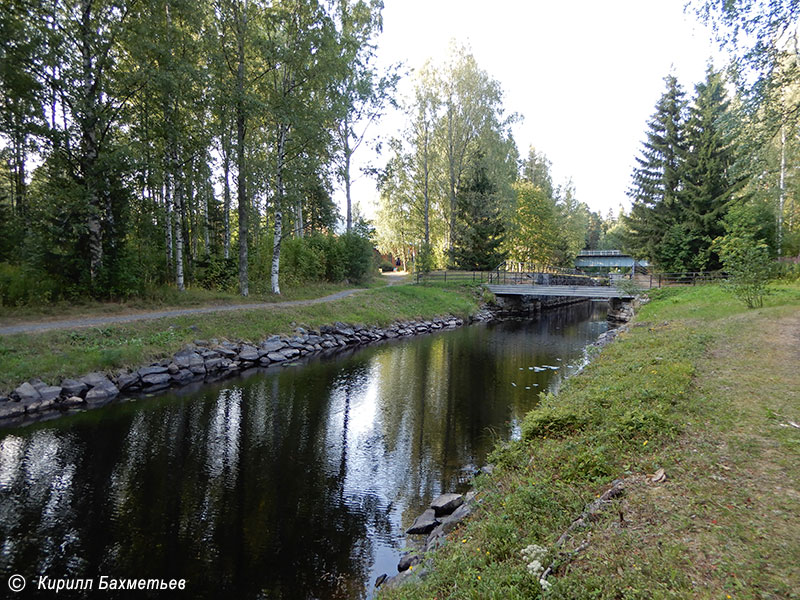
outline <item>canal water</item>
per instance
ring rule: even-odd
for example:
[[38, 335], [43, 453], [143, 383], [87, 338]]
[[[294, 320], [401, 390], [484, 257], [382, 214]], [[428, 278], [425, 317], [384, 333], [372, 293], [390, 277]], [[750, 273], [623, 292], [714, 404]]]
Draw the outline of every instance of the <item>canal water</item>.
[[546, 312], [537, 320], [472, 326], [365, 348], [345, 355], [316, 359], [302, 366], [263, 371], [183, 394], [166, 395], [117, 405], [25, 428], [0, 432], [0, 572], [4, 591], [12, 573], [28, 579], [30, 596], [37, 577], [186, 579], [186, 598], [296, 599], [369, 598], [377, 575], [395, 573], [400, 552], [407, 544], [403, 532], [438, 493], [465, 490], [470, 476], [497, 442], [517, 435], [522, 416], [537, 404], [539, 393], [556, 388], [563, 377], [578, 369], [584, 360], [583, 348], [606, 329], [605, 304], [587, 303]]

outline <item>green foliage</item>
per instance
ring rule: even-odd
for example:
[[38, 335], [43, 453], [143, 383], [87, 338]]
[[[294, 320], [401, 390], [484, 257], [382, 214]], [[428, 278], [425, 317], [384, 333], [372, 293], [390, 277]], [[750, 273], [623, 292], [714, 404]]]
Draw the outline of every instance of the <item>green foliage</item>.
[[459, 269], [488, 271], [493, 269], [503, 262], [505, 255], [501, 248], [503, 241], [505, 230], [501, 217], [499, 199], [496, 186], [489, 180], [487, 169], [480, 157], [467, 184], [459, 192], [457, 202], [456, 226], [451, 243], [451, 259], [454, 266]]
[[281, 256], [281, 272], [284, 283], [291, 287], [318, 281], [339, 282], [347, 280], [352, 283], [363, 283], [370, 277], [377, 266], [370, 240], [354, 232], [335, 236], [331, 234], [316, 234], [300, 238], [292, 238], [284, 241]]
[[619, 290], [627, 294], [632, 296], [636, 296], [642, 293], [643, 291], [634, 280], [626, 278], [621, 278], [615, 282], [615, 287]]
[[339, 237], [342, 247], [342, 256], [345, 276], [347, 280], [353, 283], [362, 283], [369, 279], [372, 275], [376, 266], [376, 258], [380, 257], [374, 253], [373, 246], [370, 240], [356, 233], [354, 227], [354, 232], [344, 234]]
[[429, 273], [435, 267], [435, 258], [431, 244], [423, 242], [420, 246], [419, 252], [416, 263], [417, 268], [420, 272]]
[[4, 263], [0, 263], [0, 306], [40, 305], [61, 299], [58, 281], [55, 280], [46, 273], [26, 267]]
[[727, 286], [735, 296], [749, 308], [762, 308], [764, 298], [769, 292], [768, 284], [771, 277], [772, 263], [767, 245], [750, 237], [738, 237], [731, 234], [720, 239], [718, 245], [724, 268], [727, 274]]
[[711, 242], [723, 233], [723, 219], [728, 209], [732, 189], [731, 170], [733, 159], [731, 128], [735, 126], [721, 73], [708, 67], [705, 81], [697, 84], [693, 101], [688, 108], [677, 80], [671, 75], [666, 78], [667, 89], [657, 105], [647, 135], [629, 193], [634, 201], [630, 216], [623, 220], [627, 228], [626, 241], [636, 255], [649, 259], [664, 271], [677, 272], [696, 270], [718, 269], [720, 264]]
[[514, 186], [517, 193], [515, 210], [512, 217], [510, 231], [507, 242], [509, 258], [522, 262], [551, 263], [555, 261], [558, 231], [557, 216], [554, 200], [546, 194], [546, 190], [530, 182], [522, 180]]
[[538, 437], [559, 437], [576, 433], [584, 427], [588, 420], [587, 415], [576, 412], [574, 408], [559, 406], [557, 400], [549, 393], [543, 401], [542, 406], [530, 412], [525, 416], [522, 426], [522, 435], [524, 440], [531, 440]]
[[207, 256], [197, 262], [194, 274], [196, 283], [202, 287], [209, 290], [217, 290], [231, 292], [236, 290], [238, 285], [236, 260], [228, 259], [218, 256]]

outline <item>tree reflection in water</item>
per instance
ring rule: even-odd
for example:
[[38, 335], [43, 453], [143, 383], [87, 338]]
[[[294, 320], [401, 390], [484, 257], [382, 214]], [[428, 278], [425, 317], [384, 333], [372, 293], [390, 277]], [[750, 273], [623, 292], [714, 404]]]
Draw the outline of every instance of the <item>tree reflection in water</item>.
[[[538, 392], [556, 384], [569, 363], [580, 357], [583, 346], [605, 330], [604, 309], [588, 304], [548, 313], [538, 322], [471, 327], [374, 347], [309, 363], [305, 366], [258, 373], [190, 393], [119, 405], [4, 434], [0, 441], [0, 566], [3, 572], [34, 576], [186, 578], [192, 598], [356, 598], [369, 596], [376, 574], [394, 572], [404, 529], [437, 493], [463, 488], [463, 466], [482, 464], [495, 442], [512, 435], [516, 423], [537, 402]], [[564, 364], [564, 370], [533, 371], [529, 366]]]

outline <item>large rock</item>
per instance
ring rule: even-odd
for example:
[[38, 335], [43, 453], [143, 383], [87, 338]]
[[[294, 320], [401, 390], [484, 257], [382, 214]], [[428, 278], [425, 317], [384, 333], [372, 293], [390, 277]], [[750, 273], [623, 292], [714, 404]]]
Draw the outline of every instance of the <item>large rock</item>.
[[266, 355], [272, 352], [276, 352], [284, 348], [285, 344], [282, 340], [267, 340], [261, 343], [260, 348], [262, 355]]
[[245, 347], [240, 351], [239, 356], [239, 360], [249, 362], [254, 362], [258, 361], [261, 355], [259, 354], [258, 350], [253, 347]]
[[213, 372], [221, 368], [225, 359], [221, 358], [209, 358], [205, 363], [205, 367], [208, 372]]
[[267, 357], [270, 361], [275, 362], [282, 362], [286, 360], [286, 355], [285, 357], [282, 353], [276, 352], [272, 352], [268, 354], [267, 353]]
[[436, 517], [434, 509], [427, 509], [423, 514], [417, 517], [411, 527], [406, 530], [406, 534], [426, 534], [433, 530], [440, 522]]
[[103, 380], [97, 380], [97, 385], [94, 385], [87, 393], [85, 398], [88, 403], [93, 404], [106, 402], [115, 399], [119, 394], [119, 390], [108, 378], [104, 377]]
[[142, 377], [142, 381], [144, 385], [148, 387], [157, 386], [162, 386], [169, 383], [171, 379], [171, 377], [168, 373], [164, 372], [165, 373], [159, 373], [149, 374]]
[[470, 504], [465, 503], [460, 506], [450, 515], [442, 518], [441, 523], [430, 532], [426, 541], [425, 552], [437, 549], [445, 543], [446, 535], [450, 534], [465, 518], [471, 514], [472, 509]]
[[157, 375], [164, 374], [168, 373], [168, 366], [155, 365], [151, 366], [140, 368], [137, 372], [144, 382], [145, 377], [153, 375]]
[[51, 402], [56, 400], [62, 393], [62, 386], [48, 386], [38, 390], [41, 396], [41, 400], [45, 402]]
[[218, 346], [213, 349], [224, 357], [228, 359], [232, 359], [237, 356], [237, 352], [230, 348], [225, 346]]
[[0, 405], [0, 419], [5, 419], [24, 416], [26, 409], [26, 405], [21, 402], [5, 402]]
[[47, 399], [43, 398], [39, 400], [28, 404], [26, 408], [26, 412], [30, 413], [43, 411], [53, 407], [55, 404], [55, 398], [49, 398]]
[[291, 347], [282, 349], [280, 352], [287, 360], [294, 358], [300, 355], [300, 351], [298, 349]]
[[463, 503], [464, 499], [461, 494], [447, 493], [439, 496], [431, 503], [430, 507], [434, 510], [436, 517], [441, 517], [450, 514]]
[[65, 399], [61, 404], [61, 406], [66, 408], [70, 408], [81, 405], [85, 403], [84, 399], [79, 396], [72, 396]]
[[407, 553], [402, 555], [397, 567], [398, 572], [403, 572], [407, 570], [411, 567], [416, 565], [422, 562], [421, 558], [418, 554], [414, 553]]
[[14, 393], [24, 405], [26, 404], [40, 400], [41, 396], [40, 392], [29, 382], [25, 382], [19, 386], [14, 391]]
[[[116, 384], [119, 390], [122, 391], [138, 384], [140, 379], [139, 375], [136, 373], [129, 374], [123, 373], [117, 377]], [[78, 393], [73, 395], [79, 395]], [[63, 382], [62, 385], [63, 388]]]
[[87, 384], [73, 379], [64, 379], [61, 383], [61, 385], [63, 392], [66, 397], [79, 396], [83, 396], [89, 389]]
[[190, 370], [186, 369], [181, 369], [176, 373], [171, 376], [173, 380], [180, 385], [184, 385], [189, 382], [193, 380], [195, 376]]
[[79, 382], [86, 384], [90, 388], [98, 386], [105, 386], [110, 381], [106, 375], [102, 373], [96, 372], [92, 372], [80, 378]]
[[43, 388], [47, 387], [47, 384], [40, 379], [39, 378], [36, 378], [29, 380], [29, 382], [36, 390], [41, 392]]

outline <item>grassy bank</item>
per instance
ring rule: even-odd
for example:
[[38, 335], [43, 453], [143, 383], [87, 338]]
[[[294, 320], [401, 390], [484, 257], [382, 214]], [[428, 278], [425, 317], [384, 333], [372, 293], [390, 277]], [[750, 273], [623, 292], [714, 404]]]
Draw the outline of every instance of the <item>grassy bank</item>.
[[368, 325], [384, 325], [397, 320], [431, 317], [448, 314], [467, 316], [476, 310], [479, 300], [475, 288], [464, 286], [423, 286], [400, 285], [374, 287], [347, 298], [323, 304], [289, 307], [273, 306], [262, 309], [186, 316], [110, 326], [34, 334], [0, 336], [0, 393], [7, 392], [24, 380], [35, 377], [54, 383], [65, 377], [78, 376], [94, 370], [109, 371], [126, 367], [137, 367], [171, 354], [195, 339], [261, 340], [269, 335], [290, 333], [297, 325], [311, 329], [338, 321]]
[[[558, 397], [547, 396], [524, 420], [523, 439], [495, 452], [496, 472], [477, 483], [482, 501], [473, 520], [434, 555], [434, 567], [423, 583], [386, 591], [380, 598], [476, 598], [610, 598], [800, 598], [800, 431], [788, 423], [800, 423], [800, 286], [780, 287], [761, 310], [747, 311], [717, 286], [661, 290], [639, 313], [635, 326], [604, 350], [583, 373], [566, 383]], [[593, 500], [616, 478], [627, 478], [625, 495], [609, 503], [587, 527], [576, 529], [560, 549], [565, 553], [578, 551], [570, 559], [551, 550], [559, 537]], [[543, 566], [555, 560], [557, 568], [544, 595], [537, 574], [531, 573], [520, 551], [531, 543], [550, 549]], [[646, 475], [664, 468], [667, 480], [654, 484]]]
[[[237, 293], [191, 287], [182, 292], [171, 286], [159, 286], [144, 292], [139, 296], [117, 302], [93, 300], [87, 297], [84, 301], [64, 301], [35, 305], [11, 306], [0, 306], [0, 326], [8, 326], [30, 321], [37, 321], [87, 317], [108, 316], [146, 311], [191, 308], [203, 306], [220, 306], [260, 302], [273, 303], [294, 300], [303, 300], [321, 297], [354, 287], [352, 284], [319, 282], [296, 287], [285, 288], [280, 295], [268, 293], [264, 294], [255, 293], [245, 298]], [[358, 287], [379, 287], [386, 284], [385, 278], [378, 278], [369, 284]]]

